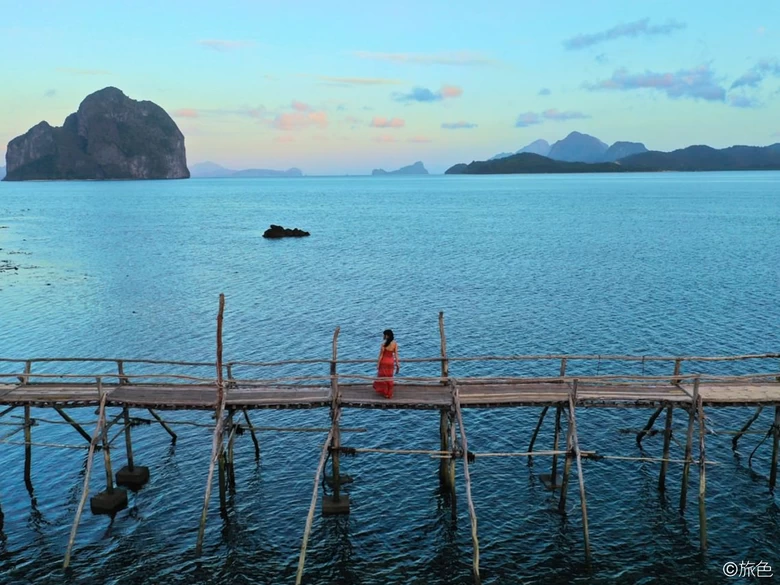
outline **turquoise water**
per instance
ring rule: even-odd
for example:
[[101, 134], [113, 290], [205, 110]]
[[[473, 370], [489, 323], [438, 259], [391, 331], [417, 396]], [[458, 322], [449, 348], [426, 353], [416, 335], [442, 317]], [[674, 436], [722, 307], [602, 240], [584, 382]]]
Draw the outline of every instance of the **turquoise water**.
[[[780, 352], [780, 173], [704, 173], [604, 176], [241, 179], [162, 182], [1, 183], [0, 192], [0, 258], [20, 267], [0, 273], [0, 357], [73, 356], [213, 360], [217, 294], [226, 293], [225, 357], [234, 361], [329, 356], [332, 331], [339, 325], [342, 357], [374, 357], [384, 328], [395, 330], [402, 358], [438, 354], [437, 311], [445, 311], [451, 355], [544, 353], [723, 354]], [[0, 581], [11, 583], [292, 583], [323, 435], [262, 433], [262, 462], [255, 464], [251, 442], [242, 437], [237, 452], [237, 486], [225, 518], [212, 506], [203, 558], [193, 555], [210, 447], [209, 429], [183, 426], [175, 448], [156, 424], [135, 429], [137, 462], [151, 467], [152, 481], [115, 520], [84, 515], [71, 574], [60, 569], [83, 478], [85, 453], [36, 447], [33, 454], [33, 499], [23, 487], [23, 447], [1, 445], [0, 503], [6, 519], [0, 539]], [[756, 434], [741, 441], [742, 457], [732, 455], [729, 436], [710, 435], [707, 454], [722, 464], [708, 470], [709, 553], [699, 554], [697, 509], [693, 494], [684, 518], [677, 513], [681, 469], [671, 466], [666, 497], [656, 491], [658, 466], [631, 462], [584, 462], [594, 566], [585, 568], [577, 493], [572, 489], [566, 518], [535, 477], [550, 470], [546, 460], [494, 459], [478, 461], [472, 468], [484, 583], [726, 582], [720, 568], [726, 561], [763, 560], [780, 567], [780, 511], [763, 478], [770, 462], [767, 443], [758, 451], [751, 472], [745, 458], [761, 437]], [[470, 583], [471, 541], [463, 491], [455, 524], [438, 493], [437, 462], [421, 456], [361, 455], [342, 464], [351, 476], [352, 514], [347, 518], [316, 518], [306, 564], [307, 583]], [[365, 447], [438, 448], [436, 412], [347, 412], [342, 422], [369, 431], [346, 437], [345, 444]], [[539, 411], [535, 409], [466, 412], [470, 448], [477, 452], [525, 450]], [[642, 426], [650, 412], [590, 409], [578, 415], [582, 448], [617, 455], [638, 455], [634, 436], [617, 430]], [[256, 425], [327, 426], [326, 411], [279, 411], [253, 414]], [[68, 426], [40, 424], [32, 430], [36, 440], [77, 444], [80, 439]], [[453, 365], [453, 374], [541, 372], [545, 366], [500, 364], [487, 368]], [[730, 408], [709, 413], [714, 430], [739, 428], [751, 411]], [[307, 229], [311, 238], [268, 242], [260, 236], [270, 223]], [[646, 451], [657, 456], [662, 442], [659, 436], [645, 439]], [[405, 366], [403, 374], [434, 373], [434, 366]], [[208, 423], [207, 414], [182, 413], [170, 416]], [[765, 431], [771, 423], [768, 408], [755, 426]], [[675, 421], [676, 436], [683, 440], [683, 413]], [[92, 410], [76, 411], [80, 420], [94, 419]], [[548, 424], [539, 444], [553, 442]], [[100, 473], [94, 473], [92, 490], [100, 489]]]

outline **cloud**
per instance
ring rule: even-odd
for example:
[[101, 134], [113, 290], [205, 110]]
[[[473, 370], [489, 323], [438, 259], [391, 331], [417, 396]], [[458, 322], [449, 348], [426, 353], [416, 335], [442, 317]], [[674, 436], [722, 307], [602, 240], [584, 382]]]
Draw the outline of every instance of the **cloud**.
[[277, 136], [274, 138], [274, 142], [279, 143], [290, 143], [295, 141], [295, 138], [291, 135], [287, 134], [284, 134]]
[[328, 118], [326, 113], [322, 111], [312, 111], [308, 112], [294, 111], [278, 114], [271, 123], [272, 128], [286, 131], [299, 130], [311, 127], [326, 128], [328, 125]]
[[429, 138], [422, 136], [416, 136], [408, 139], [407, 142], [414, 143], [429, 143], [433, 141]]
[[672, 73], [658, 73], [649, 71], [635, 74], [630, 73], [624, 68], [619, 69], [614, 72], [611, 78], [591, 84], [584, 84], [585, 88], [592, 91], [603, 90], [612, 90], [627, 91], [639, 89], [653, 89], [665, 93], [669, 98], [676, 99], [682, 98], [701, 99], [707, 101], [725, 101], [726, 91], [716, 80], [714, 73], [706, 64], [690, 69], [682, 70]]
[[173, 111], [172, 114], [174, 117], [187, 118], [198, 118], [200, 114], [197, 109], [189, 108], [184, 108]]
[[496, 61], [482, 53], [465, 51], [434, 53], [389, 53], [377, 52], [358, 51], [353, 53], [353, 55], [362, 59], [390, 62], [404, 64], [436, 65], [455, 66], [477, 66], [494, 65]]
[[761, 59], [758, 63], [732, 83], [731, 89], [742, 87], [750, 87], [757, 88], [767, 75], [771, 76], [780, 77], [780, 61], [775, 57], [770, 59]]
[[538, 91], [538, 95], [541, 96], [546, 96], [551, 95], [551, 90], [548, 88], [542, 88]]
[[462, 120], [456, 122], [446, 123], [442, 123], [441, 126], [442, 129], [454, 130], [459, 129], [469, 129], [476, 128], [478, 125], [475, 123], [470, 123]]
[[374, 141], [380, 143], [391, 143], [396, 142], [396, 138], [392, 136], [388, 135], [381, 135], [375, 138], [374, 137]]
[[401, 83], [401, 81], [392, 79], [380, 78], [347, 77], [346, 77], [317, 76], [318, 79], [329, 84], [344, 86], [386, 85], [396, 85]]
[[197, 44], [215, 51], [224, 52], [245, 48], [254, 45], [254, 41], [219, 40], [215, 39], [197, 40]]
[[301, 112], [306, 112], [312, 110], [311, 106], [305, 103], [296, 100], [292, 100], [291, 105], [292, 109]]
[[543, 122], [542, 117], [538, 114], [532, 112], [529, 112], [518, 115], [515, 125], [515, 127], [528, 127], [534, 125], [540, 124]]
[[423, 87], [414, 87], [409, 94], [397, 93], [393, 94], [393, 100], [400, 102], [435, 102], [453, 98], [460, 97], [463, 93], [463, 89], [457, 86], [443, 85], [439, 91], [435, 92]]
[[650, 18], [644, 18], [636, 21], [624, 24], [620, 24], [604, 31], [590, 34], [580, 34], [568, 39], [563, 42], [564, 47], [569, 50], [578, 50], [598, 44], [623, 37], [630, 37], [649, 36], [668, 35], [677, 30], [686, 28], [686, 24], [670, 21], [665, 24], [657, 25], [650, 25]]
[[542, 116], [546, 119], [556, 121], [564, 121], [576, 119], [589, 119], [591, 116], [578, 111], [560, 111], [556, 109], [549, 109], [542, 112]]
[[729, 105], [733, 107], [742, 108], [755, 108], [760, 107], [761, 104], [753, 98], [743, 95], [730, 94], [729, 97]]
[[56, 90], [54, 89], [49, 89], [44, 92], [43, 97], [48, 98], [50, 98], [55, 97], [56, 93]]
[[370, 126], [376, 128], [392, 128], [396, 129], [401, 128], [405, 126], [405, 120], [398, 118], [387, 119], [389, 118], [381, 117], [377, 116], [372, 119]]
[[110, 75], [111, 72], [107, 70], [97, 69], [84, 69], [64, 67], [58, 67], [56, 71], [73, 75], [98, 76], [101, 75]]

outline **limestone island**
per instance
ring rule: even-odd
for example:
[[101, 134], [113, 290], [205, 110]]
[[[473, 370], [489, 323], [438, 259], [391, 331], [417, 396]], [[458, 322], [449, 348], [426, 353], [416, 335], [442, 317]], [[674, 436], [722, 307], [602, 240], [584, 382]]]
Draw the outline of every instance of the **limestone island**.
[[311, 236], [309, 232], [295, 228], [291, 229], [282, 227], [282, 226], [271, 224], [270, 228], [263, 233], [263, 237], [266, 238], [275, 239], [289, 237], [304, 237]]
[[184, 136], [170, 116], [159, 106], [149, 101], [135, 101], [116, 88], [108, 87], [89, 95], [81, 103], [77, 111], [66, 118], [62, 127], [54, 127], [44, 121], [9, 142], [6, 154], [6, 181], [46, 180], [172, 179], [190, 178], [190, 173], [187, 167]]
[[372, 176], [401, 175], [427, 175], [429, 174], [423, 163], [418, 161], [413, 164], [403, 167], [394, 171], [386, 171], [383, 169], [374, 169], [372, 172]]

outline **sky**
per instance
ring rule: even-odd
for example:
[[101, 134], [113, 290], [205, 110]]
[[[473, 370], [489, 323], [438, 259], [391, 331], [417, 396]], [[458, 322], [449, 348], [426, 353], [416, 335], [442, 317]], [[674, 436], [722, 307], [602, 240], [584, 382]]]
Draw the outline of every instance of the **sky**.
[[780, 141], [780, 3], [776, 0], [702, 0], [635, 2], [606, 0], [374, 1], [334, 0], [178, 1], [0, 0], [0, 156], [8, 141], [43, 120], [59, 126], [87, 94], [107, 86], [118, 87], [132, 98], [154, 101], [171, 115], [185, 135], [188, 164], [210, 161], [232, 168], [301, 168], [305, 174], [367, 174], [374, 168], [394, 169], [420, 160], [435, 174], [455, 164], [516, 150], [540, 137], [553, 142], [576, 130], [594, 135], [609, 144], [618, 140], [640, 141], [652, 150], [670, 150], [698, 143], [722, 148], [735, 144], [765, 145]]

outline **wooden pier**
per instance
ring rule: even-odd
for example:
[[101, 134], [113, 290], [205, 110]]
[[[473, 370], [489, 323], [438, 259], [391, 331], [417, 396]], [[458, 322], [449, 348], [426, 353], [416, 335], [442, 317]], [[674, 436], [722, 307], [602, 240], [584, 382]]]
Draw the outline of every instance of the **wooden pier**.
[[[317, 431], [327, 435], [314, 476], [311, 505], [302, 523], [303, 537], [296, 583], [302, 582], [308, 541], [321, 490], [320, 482], [330, 460], [332, 493], [322, 499], [322, 514], [349, 513], [349, 496], [343, 492], [340, 455], [366, 452], [417, 453], [440, 459], [440, 480], [455, 514], [455, 463], [462, 461], [473, 548], [473, 577], [479, 584], [478, 493], [473, 493], [468, 465], [486, 457], [552, 457], [552, 472], [543, 476], [551, 489], [558, 491], [560, 513], [565, 513], [570, 481], [577, 481], [586, 560], [591, 558], [584, 459], [610, 459], [659, 462], [659, 490], [665, 490], [668, 464], [683, 465], [679, 510], [686, 509], [690, 466], [697, 465], [700, 543], [703, 550], [707, 547], [706, 510], [706, 409], [725, 407], [752, 407], [757, 411], [733, 437], [734, 449], [764, 408], [774, 407], [774, 423], [767, 432], [772, 451], [768, 482], [770, 491], [776, 488], [780, 430], [780, 354], [722, 356], [534, 355], [460, 357], [448, 356], [443, 314], [439, 314], [440, 356], [404, 359], [403, 364], [433, 362], [437, 375], [415, 377], [397, 376], [392, 400], [374, 393], [372, 382], [378, 378], [348, 369], [374, 370], [376, 359], [339, 359], [338, 354], [338, 327], [334, 333], [330, 358], [261, 362], [223, 361], [222, 328], [224, 297], [219, 298], [215, 363], [95, 358], [68, 358], [0, 359], [0, 393], [0, 418], [17, 408], [24, 411], [24, 422], [0, 436], [0, 443], [25, 446], [24, 476], [30, 490], [31, 449], [36, 446], [89, 448], [83, 490], [63, 565], [69, 566], [81, 515], [88, 499], [93, 513], [115, 513], [127, 504], [124, 487], [139, 489], [150, 479], [149, 468], [136, 465], [132, 447], [130, 412], [143, 409], [176, 441], [175, 421], [165, 420], [159, 411], [191, 409], [209, 412], [202, 425], [214, 429], [196, 550], [201, 550], [214, 477], [217, 473], [220, 502], [224, 509], [227, 486], [234, 485], [234, 442], [239, 435], [251, 436], [259, 458], [258, 430]], [[440, 449], [365, 449], [341, 444], [341, 414], [344, 409], [418, 409], [439, 411]], [[652, 418], [637, 435], [638, 444], [665, 412], [663, 453], [658, 457], [627, 457], [582, 450], [576, 424], [585, 408], [655, 408]], [[541, 407], [537, 428], [529, 430], [528, 451], [505, 453], [484, 453], [468, 441], [462, 413], [465, 408]], [[330, 410], [331, 426], [320, 429], [272, 429], [254, 426], [249, 413], [255, 409], [320, 408]], [[87, 445], [56, 445], [32, 440], [30, 408], [48, 408], [83, 437]], [[499, 362], [549, 364], [550, 377], [509, 376], [483, 377], [452, 376], [452, 369], [470, 362]], [[573, 363], [596, 363], [627, 364], [623, 374], [573, 376], [566, 373]], [[671, 458], [672, 420], [675, 409], [688, 421], [683, 455]], [[102, 451], [106, 489], [90, 499], [88, 489], [95, 452]], [[750, 362], [752, 373], [740, 375], [704, 374], [707, 363]], [[533, 450], [549, 409], [555, 409], [553, 448]], [[65, 409], [98, 408], [98, 417], [91, 434], [72, 418]], [[255, 374], [272, 367], [300, 368], [307, 372], [320, 365], [323, 375], [290, 375], [274, 378]], [[124, 434], [127, 465], [113, 473], [112, 442]], [[667, 375], [638, 375], [631, 369], [638, 363], [669, 364]], [[214, 377], [203, 377], [204, 368], [214, 368]], [[118, 431], [111, 440], [108, 433], [115, 425]], [[147, 373], [149, 368], [159, 369], [160, 373]], [[572, 480], [572, 467], [576, 467], [576, 480]]]

